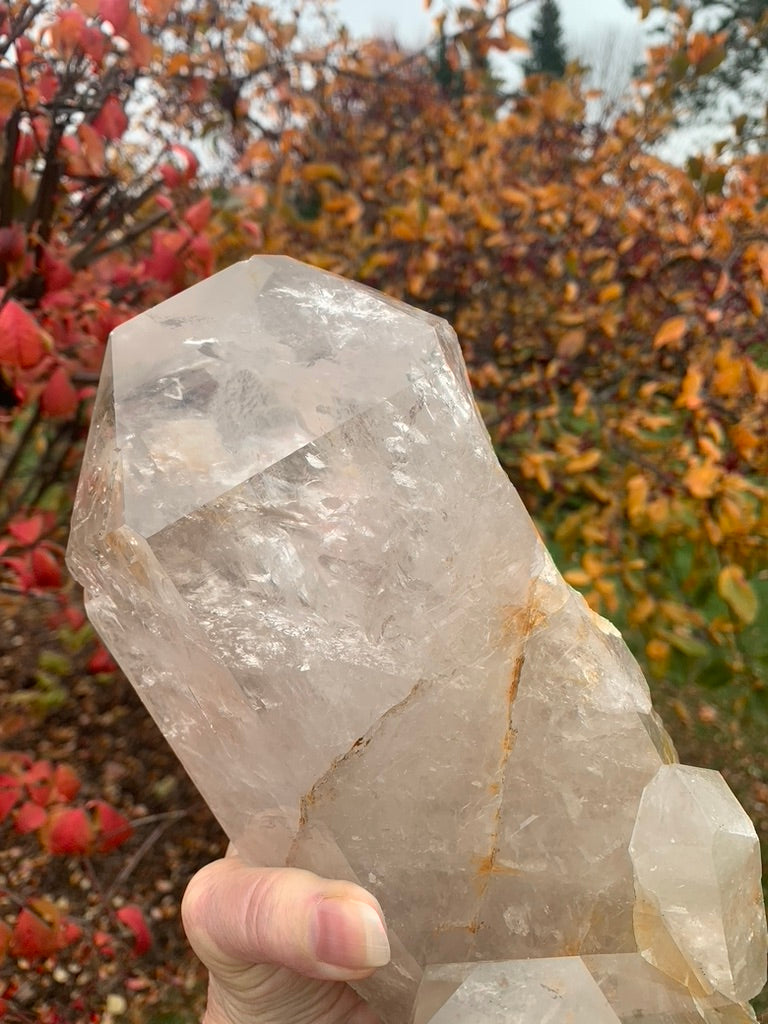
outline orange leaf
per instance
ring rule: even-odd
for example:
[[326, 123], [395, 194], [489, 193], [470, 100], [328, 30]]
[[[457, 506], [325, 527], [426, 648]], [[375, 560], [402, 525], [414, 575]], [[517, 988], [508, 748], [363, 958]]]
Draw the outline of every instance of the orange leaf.
[[574, 358], [582, 352], [586, 343], [586, 331], [582, 328], [579, 327], [566, 331], [559, 339], [556, 346], [556, 353], [558, 357], [566, 359], [569, 358]]
[[0, 126], [3, 126], [16, 108], [21, 100], [21, 91], [18, 83], [16, 73], [9, 71], [2, 71], [0, 74]]
[[617, 281], [607, 285], [601, 289], [598, 295], [598, 301], [602, 304], [606, 304], [610, 302], [615, 301], [622, 297], [624, 289], [622, 284]]
[[91, 174], [99, 176], [104, 174], [105, 170], [104, 153], [104, 139], [94, 126], [88, 123], [84, 123], [79, 126], [77, 133], [80, 143], [81, 153]]
[[729, 435], [732, 443], [742, 457], [749, 461], [752, 459], [759, 445], [759, 439], [752, 431], [742, 424], [735, 424], [729, 431]]
[[692, 410], [700, 408], [702, 404], [702, 400], [700, 392], [704, 379], [704, 375], [700, 369], [696, 364], [692, 364], [688, 368], [682, 383], [680, 393], [676, 402], [677, 405]]
[[144, 6], [150, 19], [153, 23], [164, 23], [176, 5], [176, 0], [145, 0]]
[[686, 333], [688, 326], [688, 322], [686, 316], [676, 316], [668, 319], [663, 323], [656, 333], [653, 340], [653, 349], [659, 349], [665, 347], [680, 348], [679, 343]]
[[719, 394], [725, 396], [736, 396], [741, 392], [744, 381], [744, 363], [740, 357], [734, 358], [732, 354], [732, 347], [730, 342], [726, 342], [721, 347], [715, 357], [715, 372], [712, 382], [713, 389]]
[[51, 27], [50, 32], [52, 45], [64, 59], [69, 59], [81, 43], [82, 35], [86, 28], [86, 21], [82, 11], [76, 8], [68, 8], [62, 12]]

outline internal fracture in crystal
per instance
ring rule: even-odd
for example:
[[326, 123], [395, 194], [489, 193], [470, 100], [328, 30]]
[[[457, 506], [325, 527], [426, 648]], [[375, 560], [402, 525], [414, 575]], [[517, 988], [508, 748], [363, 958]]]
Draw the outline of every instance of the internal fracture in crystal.
[[[616, 1011], [589, 967], [589, 957], [643, 954], [672, 984], [689, 978], [689, 998], [747, 999], [764, 981], [765, 922], [755, 888], [760, 856], [716, 784], [687, 789], [641, 673], [617, 632], [564, 583], [497, 459], [472, 397], [455, 334], [445, 322], [331, 274], [279, 257], [258, 257], [223, 272], [117, 328], [108, 346], [73, 518], [68, 562], [85, 589], [89, 615], [240, 852], [255, 863], [297, 865], [362, 883], [380, 899], [387, 917], [394, 961], [359, 987], [387, 1024], [406, 1024], [426, 966], [537, 960], [559, 972], [607, 1022]], [[690, 833], [689, 860], [706, 861], [706, 876], [691, 878], [666, 840], [652, 847], [665, 799], [673, 799], [677, 827]], [[522, 985], [534, 1019], [542, 1019], [535, 963]], [[676, 876], [696, 925], [675, 918]]]

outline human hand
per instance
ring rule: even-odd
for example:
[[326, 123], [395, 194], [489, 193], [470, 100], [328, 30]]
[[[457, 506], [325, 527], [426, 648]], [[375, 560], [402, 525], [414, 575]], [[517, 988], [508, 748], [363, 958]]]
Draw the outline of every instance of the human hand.
[[249, 867], [234, 856], [206, 865], [189, 883], [182, 905], [182, 918], [190, 944], [209, 971], [208, 1005], [202, 1024], [381, 1024], [378, 1017], [345, 982], [364, 978], [388, 962], [390, 953], [381, 908], [373, 896], [352, 882], [325, 880], [309, 872], [291, 868], [270, 869]]

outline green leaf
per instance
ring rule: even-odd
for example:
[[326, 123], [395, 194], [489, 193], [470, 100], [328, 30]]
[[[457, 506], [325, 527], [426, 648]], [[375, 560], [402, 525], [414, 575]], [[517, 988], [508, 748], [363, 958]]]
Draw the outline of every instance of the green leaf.
[[723, 568], [718, 577], [718, 592], [736, 617], [744, 623], [748, 625], [754, 622], [757, 616], [759, 605], [757, 594], [746, 579], [742, 568], [737, 565], [731, 565]]
[[659, 635], [664, 639], [675, 649], [686, 656], [694, 658], [703, 658], [710, 654], [711, 646], [687, 634], [675, 633], [668, 631], [660, 631]]

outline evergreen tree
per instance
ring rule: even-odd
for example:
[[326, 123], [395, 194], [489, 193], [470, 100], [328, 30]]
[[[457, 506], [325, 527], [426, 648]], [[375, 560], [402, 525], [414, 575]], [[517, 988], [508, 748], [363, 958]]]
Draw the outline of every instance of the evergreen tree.
[[543, 73], [559, 79], [564, 75], [567, 62], [567, 58], [560, 17], [560, 11], [556, 0], [541, 0], [537, 16], [530, 35], [529, 41], [531, 55], [524, 65], [525, 74]]

